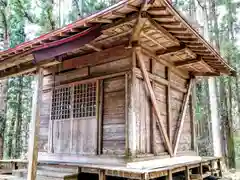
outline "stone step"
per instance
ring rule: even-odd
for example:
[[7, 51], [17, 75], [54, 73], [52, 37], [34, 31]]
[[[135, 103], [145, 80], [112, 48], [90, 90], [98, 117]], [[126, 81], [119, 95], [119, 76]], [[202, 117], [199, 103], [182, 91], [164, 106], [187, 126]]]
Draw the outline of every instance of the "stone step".
[[[41, 168], [37, 170], [37, 180], [47, 180], [45, 179], [52, 180], [64, 180], [65, 177], [71, 177], [75, 175], [73, 174], [76, 174], [76, 172], [60, 172], [55, 169], [45, 169], [47, 168], [41, 169]], [[21, 169], [17, 170], [13, 170], [12, 175], [13, 177], [24, 178], [22, 179], [27, 179], [27, 169]], [[69, 171], [71, 170], [66, 170]], [[70, 178], [66, 178], [68, 179]]]
[[63, 167], [65, 168], [61, 167], [56, 167], [43, 165], [39, 165], [41, 166], [38, 166], [38, 170], [42, 170], [53, 171], [57, 172], [70, 173], [74, 174], [78, 172], [78, 168], [76, 167], [77, 168]]
[[16, 170], [12, 170], [12, 174], [13, 176], [22, 177], [26, 177], [27, 175], [27, 169], [20, 169]]
[[0, 175], [0, 180], [27, 180], [27, 178], [21, 178], [16, 176], [10, 175]]

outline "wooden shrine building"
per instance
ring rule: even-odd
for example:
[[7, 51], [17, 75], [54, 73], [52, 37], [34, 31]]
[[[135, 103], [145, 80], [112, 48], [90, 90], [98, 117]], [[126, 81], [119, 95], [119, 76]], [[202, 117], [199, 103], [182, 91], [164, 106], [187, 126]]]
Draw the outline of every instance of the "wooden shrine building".
[[77, 167], [79, 173], [87, 172], [99, 174], [99, 180], [111, 176], [124, 177], [130, 179], [153, 179], [162, 176], [168, 176], [170, 180], [173, 172], [186, 171], [185, 176], [187, 180], [193, 172], [191, 168], [200, 168], [200, 175], [204, 174], [202, 164], [217, 160], [219, 166], [219, 158], [202, 158], [197, 155], [193, 107], [194, 100], [191, 96], [191, 90], [196, 76], [204, 76], [235, 75], [235, 72], [205, 40], [183, 19], [167, 0], [123, 0], [109, 8], [54, 31], [0, 53], [0, 78], [5, 78], [22, 74], [36, 74], [36, 89], [34, 97], [31, 137], [29, 152], [28, 179], [35, 179], [37, 162], [52, 165]]

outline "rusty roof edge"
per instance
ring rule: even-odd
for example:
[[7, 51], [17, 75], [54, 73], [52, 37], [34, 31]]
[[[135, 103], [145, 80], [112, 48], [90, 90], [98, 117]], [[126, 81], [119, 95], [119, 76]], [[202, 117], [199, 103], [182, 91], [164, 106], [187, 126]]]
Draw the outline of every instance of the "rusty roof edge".
[[234, 76], [236, 76], [236, 72], [237, 73], [235, 69], [228, 64], [214, 48], [206, 41], [204, 37], [197, 32], [187, 21], [184, 17], [182, 17], [176, 9], [170, 4], [168, 0], [162, 0], [173, 14], [179, 18], [184, 24], [186, 26], [201, 40], [203, 44], [207, 46], [207, 48], [209, 48], [214, 55], [217, 56], [218, 59], [225, 65], [229, 72], [229, 75]]

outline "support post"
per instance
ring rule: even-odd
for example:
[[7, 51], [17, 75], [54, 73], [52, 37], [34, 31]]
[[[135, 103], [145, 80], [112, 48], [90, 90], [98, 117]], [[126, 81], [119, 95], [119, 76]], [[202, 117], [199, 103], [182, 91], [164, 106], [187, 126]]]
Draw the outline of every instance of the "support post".
[[188, 166], [184, 167], [186, 168], [184, 173], [185, 175], [185, 180], [190, 180], [189, 167]]
[[142, 55], [141, 48], [136, 48], [137, 59], [139, 63], [141, 70], [143, 74], [144, 80], [148, 89], [151, 101], [155, 112], [157, 117], [157, 124], [159, 127], [160, 132], [162, 133], [165, 145], [171, 157], [172, 155], [173, 157], [172, 145], [170, 144], [166, 129], [161, 119], [161, 117], [157, 102], [154, 92], [151, 85], [148, 73], [146, 69], [146, 67], [143, 60]]
[[171, 69], [168, 67], [166, 67], [166, 77], [169, 83], [168, 82], [166, 94], [167, 99], [166, 103], [167, 101], [167, 124], [168, 122], [167, 126], [168, 128], [167, 132], [168, 130], [168, 135], [170, 143], [172, 143], [172, 117], [171, 102], [171, 77], [170, 79], [171, 75]]
[[104, 170], [100, 170], [99, 175], [99, 180], [106, 180], [106, 179], [105, 171]]
[[[129, 74], [125, 74], [125, 128], [128, 129], [128, 120], [129, 122], [128, 117], [128, 93], [129, 95], [128, 90], [128, 86]], [[125, 134], [125, 139], [127, 143], [125, 145], [125, 151], [127, 154], [129, 150], [129, 146], [128, 142], [129, 142], [128, 132], [126, 129]]]
[[127, 148], [128, 146], [128, 151], [127, 155], [130, 156], [135, 156], [136, 154], [136, 141], [137, 137], [136, 130], [136, 111], [135, 107], [136, 101], [135, 99], [137, 78], [135, 73], [133, 70], [136, 66], [136, 55], [134, 50], [133, 49], [132, 56], [132, 70], [128, 77], [129, 77], [128, 87], [128, 91], [127, 89], [128, 95], [128, 111], [127, 109], [128, 115], [127, 121], [128, 133], [128, 143]]
[[172, 170], [168, 170], [168, 173], [167, 180], [173, 180]]
[[[156, 154], [157, 156], [156, 143], [156, 119], [154, 115], [154, 109], [152, 105], [151, 107], [151, 150], [155, 156]], [[151, 59], [151, 72], [154, 76], [156, 72], [156, 59]], [[155, 93], [156, 83], [155, 81], [154, 81], [152, 81], [152, 88]]]
[[30, 180], [34, 180], [36, 179], [38, 159], [38, 140], [40, 121], [40, 106], [42, 99], [42, 92], [43, 72], [43, 68], [39, 67], [37, 69], [37, 74], [35, 77], [36, 82], [33, 99], [32, 108], [32, 114], [31, 127], [32, 125], [31, 131], [29, 147], [29, 157], [28, 170], [28, 174], [27, 179]]
[[192, 77], [189, 81], [188, 89], [186, 94], [185, 94], [183, 102], [182, 107], [181, 113], [179, 117], [179, 125], [176, 132], [176, 136], [174, 144], [174, 155], [178, 154], [177, 153], [177, 151], [181, 135], [183, 128], [184, 123], [187, 110], [190, 96], [191, 92], [191, 88], [193, 83], [193, 79]]
[[196, 98], [196, 80], [194, 80], [192, 88], [192, 93], [190, 97], [190, 115], [192, 136], [192, 147], [193, 151], [195, 151], [198, 155], [198, 150], [196, 136], [196, 122], [195, 113], [196, 115], [194, 104], [195, 106]]

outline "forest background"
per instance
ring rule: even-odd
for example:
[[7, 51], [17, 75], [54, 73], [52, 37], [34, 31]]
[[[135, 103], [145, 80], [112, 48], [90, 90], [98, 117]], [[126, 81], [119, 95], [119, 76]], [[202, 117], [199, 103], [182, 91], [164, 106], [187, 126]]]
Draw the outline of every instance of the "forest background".
[[[118, 2], [120, 0], [0, 0], [0, 51], [15, 46], [25, 41], [30, 40], [40, 35], [56, 29], [95, 12], [103, 9]], [[240, 167], [240, 76], [238, 72], [236, 77], [217, 77], [211, 80], [203, 78], [197, 80], [197, 84], [193, 90], [193, 94], [196, 100], [195, 113], [198, 148], [200, 155], [213, 155], [213, 143], [212, 130], [211, 106], [209, 92], [213, 86], [217, 99], [216, 105], [217, 111], [217, 116], [220, 120], [222, 148], [223, 154], [226, 158], [228, 166], [232, 168], [236, 167]], [[196, 30], [200, 32], [231, 65], [239, 72], [240, 68], [240, 0], [169, 0], [174, 6]], [[31, 118], [32, 97], [34, 84], [32, 76], [20, 76], [0, 81], [0, 149], [2, 144], [3, 153], [0, 155], [0, 159], [20, 158], [27, 152], [28, 148], [29, 125]]]

